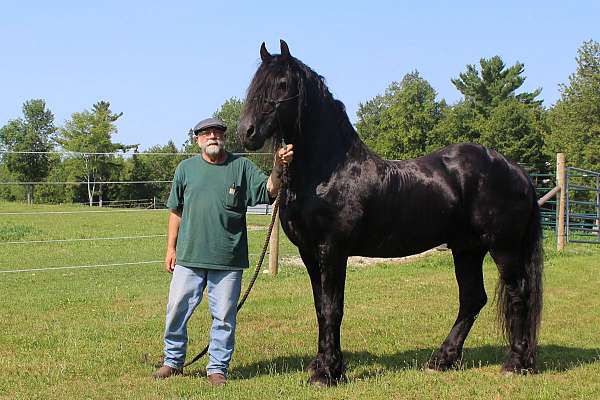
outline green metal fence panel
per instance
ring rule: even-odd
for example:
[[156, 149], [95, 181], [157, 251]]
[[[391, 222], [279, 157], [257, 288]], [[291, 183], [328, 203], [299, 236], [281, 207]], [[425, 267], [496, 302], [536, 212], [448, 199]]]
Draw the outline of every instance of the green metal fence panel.
[[[556, 187], [556, 177], [554, 173], [549, 173], [529, 172], [529, 175], [535, 187], [538, 199], [542, 197]], [[547, 229], [557, 230], [557, 220], [558, 200], [554, 199], [548, 201], [540, 207], [541, 220], [543, 228]], [[527, 170], [527, 166], [523, 166]]]
[[567, 242], [580, 243], [593, 243], [600, 244], [600, 172], [592, 171], [574, 167], [567, 167], [567, 170], [565, 216], [566, 225], [565, 229]]

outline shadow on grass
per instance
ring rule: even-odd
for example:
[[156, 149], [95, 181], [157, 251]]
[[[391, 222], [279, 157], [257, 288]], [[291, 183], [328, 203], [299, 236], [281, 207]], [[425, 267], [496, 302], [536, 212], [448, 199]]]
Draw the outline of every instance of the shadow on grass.
[[[367, 379], [388, 372], [394, 372], [406, 370], [420, 370], [437, 348], [425, 348], [389, 354], [379, 355], [368, 352], [343, 352], [347, 366], [347, 374], [353, 379]], [[586, 349], [556, 345], [540, 345], [538, 355], [538, 369], [540, 373], [551, 372], [562, 372], [588, 364], [600, 362], [600, 349]], [[231, 375], [238, 379], [248, 379], [256, 376], [302, 372], [311, 361], [311, 357], [304, 355], [290, 355], [270, 359], [246, 365], [238, 366], [231, 371]], [[506, 348], [498, 346], [465, 347], [462, 363], [457, 369], [468, 370], [493, 365], [497, 366], [499, 370], [505, 358]], [[193, 371], [190, 375], [205, 374], [203, 370]]]

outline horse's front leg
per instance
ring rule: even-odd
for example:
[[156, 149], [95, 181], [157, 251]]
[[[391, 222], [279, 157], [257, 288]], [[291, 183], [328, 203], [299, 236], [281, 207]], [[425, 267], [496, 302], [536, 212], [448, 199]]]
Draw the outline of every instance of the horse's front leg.
[[[318, 353], [309, 382], [313, 384], [329, 386], [336, 384], [344, 378], [344, 364], [341, 350], [340, 331], [343, 315], [345, 281], [347, 257], [343, 256], [328, 244], [324, 244], [317, 247], [318, 271], [314, 271], [315, 279], [311, 278], [313, 282], [313, 292], [315, 296], [315, 302], [321, 302], [316, 306], [319, 328]], [[317, 274], [320, 282], [320, 289], [314, 287], [317, 280]]]
[[322, 368], [323, 362], [321, 361], [322, 355], [322, 348], [319, 346], [322, 341], [324, 324], [323, 321], [323, 313], [321, 312], [322, 294], [321, 275], [316, 252], [300, 248], [299, 251], [301, 257], [307, 269], [311, 282], [314, 303], [319, 330], [318, 333], [318, 348], [316, 357], [308, 364], [307, 370], [311, 376], [318, 370]]

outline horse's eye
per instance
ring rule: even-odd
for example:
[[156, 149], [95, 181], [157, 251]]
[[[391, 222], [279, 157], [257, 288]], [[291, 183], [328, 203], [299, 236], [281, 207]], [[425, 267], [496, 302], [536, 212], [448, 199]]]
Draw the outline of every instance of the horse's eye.
[[280, 80], [278, 84], [278, 89], [281, 91], [286, 91], [287, 89], [287, 81], [285, 80]]

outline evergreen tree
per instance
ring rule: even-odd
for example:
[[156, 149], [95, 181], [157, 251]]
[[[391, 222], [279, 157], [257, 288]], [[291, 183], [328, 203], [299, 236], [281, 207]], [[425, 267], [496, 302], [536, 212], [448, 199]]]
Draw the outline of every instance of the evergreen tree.
[[537, 170], [544, 169], [547, 158], [543, 152], [543, 136], [545, 131], [544, 110], [541, 105], [542, 101], [537, 99], [542, 89], [531, 92], [516, 93], [526, 79], [523, 75], [524, 65], [519, 63], [507, 68], [499, 55], [488, 59], [482, 58], [480, 62], [481, 72], [473, 65], [468, 65], [466, 71], [451, 81], [465, 98], [450, 109], [434, 131], [435, 141], [440, 144], [447, 144], [465, 141], [478, 143], [496, 150], [514, 161], [522, 163]]
[[451, 81], [459, 91], [463, 94], [465, 102], [484, 115], [488, 115], [491, 110], [502, 102], [510, 99], [514, 99], [525, 104], [534, 104], [541, 105], [541, 101], [535, 98], [541, 93], [541, 89], [538, 89], [533, 92], [525, 92], [518, 94], [514, 93], [522, 86], [526, 78], [522, 75], [524, 71], [524, 64], [518, 62], [508, 69], [502, 60], [499, 56], [495, 56], [490, 59], [481, 58], [480, 63], [481, 71], [478, 71], [476, 65], [467, 65], [467, 70]]

